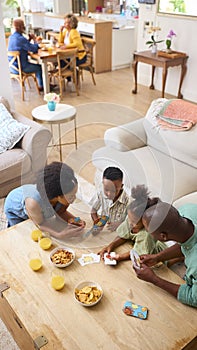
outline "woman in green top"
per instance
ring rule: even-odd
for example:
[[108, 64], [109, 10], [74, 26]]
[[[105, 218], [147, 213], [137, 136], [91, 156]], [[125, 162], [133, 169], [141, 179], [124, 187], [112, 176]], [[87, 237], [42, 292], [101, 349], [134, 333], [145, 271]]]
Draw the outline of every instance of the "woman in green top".
[[[131, 194], [134, 199], [127, 208], [127, 218], [117, 229], [118, 236], [106, 247], [102, 249], [99, 253], [103, 259], [105, 252], [109, 253], [119, 246], [126, 242], [128, 240], [130, 240], [132, 244], [132, 248], [136, 250], [139, 255], [144, 254], [151, 254], [156, 253], [167, 248], [166, 244], [162, 242], [153, 239], [153, 237], [146, 231], [142, 222], [142, 217], [146, 209], [158, 203], [161, 200], [157, 197], [151, 198], [150, 199], [148, 189], [143, 185], [139, 185], [131, 189]], [[130, 259], [130, 251], [122, 254], [116, 254], [115, 258], [112, 258], [117, 261], [128, 260]]]

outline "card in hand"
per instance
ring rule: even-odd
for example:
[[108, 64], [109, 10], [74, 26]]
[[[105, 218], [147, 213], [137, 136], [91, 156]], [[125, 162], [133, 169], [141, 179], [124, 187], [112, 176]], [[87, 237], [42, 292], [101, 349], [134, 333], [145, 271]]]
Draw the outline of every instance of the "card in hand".
[[130, 258], [132, 262], [134, 267], [140, 269], [140, 258], [137, 252], [133, 249], [131, 249], [130, 252]]
[[104, 261], [106, 265], [116, 265], [117, 263], [117, 261], [113, 258], [117, 255], [116, 254], [115, 252], [106, 253], [108, 252], [104, 253]]

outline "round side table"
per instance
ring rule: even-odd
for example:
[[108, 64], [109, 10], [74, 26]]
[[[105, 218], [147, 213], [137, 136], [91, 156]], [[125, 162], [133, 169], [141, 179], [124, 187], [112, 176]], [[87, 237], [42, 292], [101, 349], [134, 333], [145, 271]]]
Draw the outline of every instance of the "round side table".
[[[56, 106], [56, 110], [54, 111], [49, 111], [47, 105], [47, 104], [36, 107], [32, 110], [32, 114], [33, 120], [39, 123], [43, 124], [47, 124], [51, 125], [51, 129], [53, 140], [54, 140], [53, 129], [53, 125], [56, 124], [58, 127], [58, 134], [59, 138], [58, 143], [54, 143], [54, 141], [51, 147], [55, 146], [59, 146], [60, 160], [61, 162], [62, 160], [62, 146], [66, 145], [75, 144], [76, 150], [77, 148], [77, 137], [76, 116], [76, 108], [70, 105], [64, 104], [57, 104]], [[66, 123], [71, 121], [75, 122], [74, 123], [74, 140], [73, 142], [63, 143], [61, 141], [62, 136], [61, 135], [61, 124]]]

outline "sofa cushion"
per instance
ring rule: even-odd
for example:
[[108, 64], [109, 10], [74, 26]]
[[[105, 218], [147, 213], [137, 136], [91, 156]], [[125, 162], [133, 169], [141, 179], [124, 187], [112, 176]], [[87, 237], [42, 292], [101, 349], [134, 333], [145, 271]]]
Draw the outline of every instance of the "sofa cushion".
[[21, 123], [20, 123], [14, 119], [7, 109], [3, 103], [0, 103], [0, 153], [5, 152], [5, 151], [13, 148], [16, 144], [24, 135], [30, 127]]
[[161, 98], [152, 102], [144, 120], [144, 126], [147, 136], [147, 144], [152, 147], [174, 158], [192, 166], [197, 167], [197, 125], [193, 126], [190, 130], [180, 132], [171, 130], [162, 129], [158, 124], [157, 120], [157, 116], [159, 112], [163, 107], [165, 103], [170, 100]]
[[[4, 182], [8, 182], [14, 178], [18, 178], [23, 176], [31, 171], [31, 159], [27, 153], [23, 150], [19, 148], [15, 148], [11, 150], [9, 150], [1, 154], [0, 155], [0, 182], [3, 187]], [[22, 183], [22, 178], [21, 181]]]
[[188, 193], [196, 190], [196, 168], [190, 166], [175, 159], [171, 158], [163, 153], [151, 147], [142, 147], [138, 149], [126, 152], [121, 152], [112, 148], [107, 146], [96, 150], [93, 154], [92, 160], [95, 167], [102, 173], [105, 168], [109, 166], [115, 166], [121, 168], [124, 174], [124, 187], [129, 195], [131, 194], [131, 188], [139, 184], [145, 184], [148, 188], [153, 196], [158, 196], [165, 201], [170, 202]]

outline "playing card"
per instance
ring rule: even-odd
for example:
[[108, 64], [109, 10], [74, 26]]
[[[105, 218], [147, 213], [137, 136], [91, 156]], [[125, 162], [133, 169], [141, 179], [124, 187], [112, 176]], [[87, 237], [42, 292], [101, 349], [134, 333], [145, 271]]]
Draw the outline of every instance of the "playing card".
[[100, 261], [100, 255], [94, 253], [90, 253], [88, 254], [82, 254], [81, 258], [78, 259], [78, 263], [79, 262], [81, 266], [83, 266], [94, 263], [99, 263]]
[[116, 255], [116, 253], [114, 252], [106, 253], [108, 252], [104, 253], [104, 263], [107, 265], [116, 265], [117, 263], [118, 262], [114, 259], [113, 259]]
[[131, 249], [130, 252], [130, 258], [132, 261], [134, 267], [140, 269], [140, 258], [137, 252], [133, 249]]

